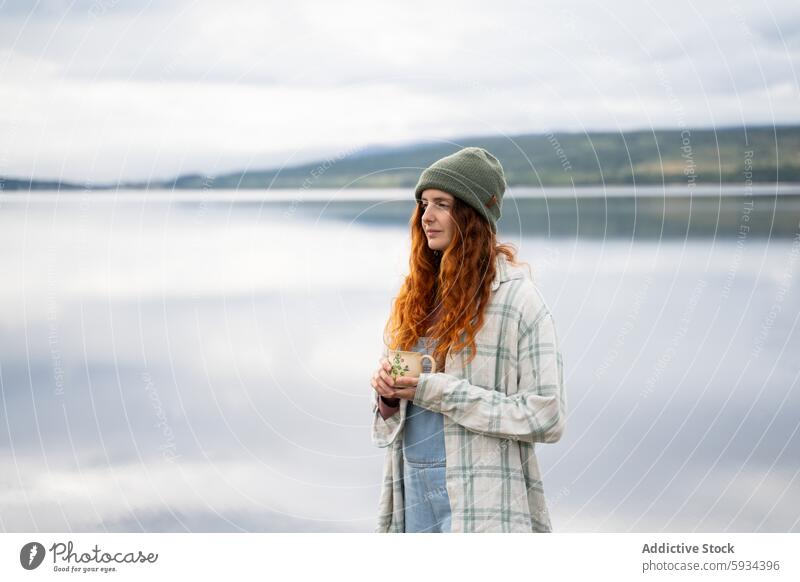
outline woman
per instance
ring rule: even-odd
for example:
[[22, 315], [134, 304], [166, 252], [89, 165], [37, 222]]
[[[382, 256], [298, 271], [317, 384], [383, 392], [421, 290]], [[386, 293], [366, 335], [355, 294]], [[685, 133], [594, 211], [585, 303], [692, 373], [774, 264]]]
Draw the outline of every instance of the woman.
[[[383, 355], [371, 382], [374, 391], [372, 438], [377, 447], [387, 447], [379, 509], [377, 532], [552, 532], [534, 443], [559, 441], [564, 430], [566, 414], [563, 366], [552, 314], [528, 272], [516, 262], [513, 247], [496, 244], [496, 229], [506, 185], [502, 167], [497, 159], [483, 148], [467, 147], [436, 162], [422, 173], [414, 193], [418, 204], [411, 221], [410, 271], [396, 299], [385, 330]], [[425, 371], [417, 378], [401, 376], [391, 379], [388, 348], [429, 352], [437, 362], [437, 372]]]

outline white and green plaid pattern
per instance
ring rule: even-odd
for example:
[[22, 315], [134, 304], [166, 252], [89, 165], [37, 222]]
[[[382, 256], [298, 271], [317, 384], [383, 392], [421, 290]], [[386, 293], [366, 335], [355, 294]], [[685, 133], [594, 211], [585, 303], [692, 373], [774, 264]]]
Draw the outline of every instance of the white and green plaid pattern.
[[[497, 260], [497, 277], [492, 285], [493, 295], [487, 310], [485, 323], [476, 335], [477, 355], [471, 363], [465, 365], [468, 353], [448, 352], [445, 362], [446, 373], [421, 374], [413, 404], [444, 414], [447, 489], [452, 509], [451, 532], [551, 532], [552, 528], [535, 451], [535, 442], [556, 442], [561, 438], [565, 425], [567, 404], [563, 378], [563, 364], [552, 314], [526, 270], [510, 265], [501, 253]], [[379, 415], [376, 396], [373, 401], [372, 440], [377, 447], [387, 447], [376, 532], [404, 532], [402, 456], [402, 437], [407, 401], [402, 399], [399, 412], [385, 420]], [[389, 352], [384, 346], [383, 357]]]

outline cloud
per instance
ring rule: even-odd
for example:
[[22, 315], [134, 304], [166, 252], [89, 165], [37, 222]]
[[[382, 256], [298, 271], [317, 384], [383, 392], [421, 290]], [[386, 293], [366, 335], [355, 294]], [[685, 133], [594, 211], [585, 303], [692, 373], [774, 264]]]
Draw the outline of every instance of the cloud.
[[129, 3], [98, 0], [77, 3], [67, 12], [61, 3], [41, 3], [30, 11], [17, 2], [0, 7], [0, 68], [4, 80], [0, 93], [0, 174], [98, 181], [171, 177], [177, 173], [266, 167], [308, 160], [311, 151], [321, 156], [366, 143], [402, 143], [423, 139], [446, 139], [465, 135], [536, 132], [547, 129], [604, 130], [677, 125], [664, 79], [685, 109], [685, 123], [695, 126], [797, 122], [797, 18], [792, 15], [791, 2], [770, 2], [765, 9], [714, 2], [700, 6], [687, 2], [654, 7], [631, 1], [611, 7], [570, 3], [500, 3], [489, 11], [479, 2], [385, 5], [366, 2], [231, 3], [223, 10], [213, 2]]
[[107, 523], [113, 531], [180, 531], [182, 523], [194, 531], [218, 530], [225, 531], [372, 531], [377, 500], [378, 482], [350, 481], [351, 486], [334, 484], [329, 478], [310, 480], [299, 479], [270, 464], [242, 461], [119, 464], [111, 468], [106, 466], [86, 467], [80, 470], [41, 470], [37, 463], [27, 459], [17, 459], [16, 464], [4, 463], [4, 474], [25, 477], [26, 487], [6, 487], [0, 490], [0, 502], [6, 531], [102, 531]]

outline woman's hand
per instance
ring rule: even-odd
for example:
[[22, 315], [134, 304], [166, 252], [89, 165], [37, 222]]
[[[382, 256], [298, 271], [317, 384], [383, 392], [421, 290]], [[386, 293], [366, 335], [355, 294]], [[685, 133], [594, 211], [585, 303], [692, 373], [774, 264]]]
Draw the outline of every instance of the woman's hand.
[[396, 397], [409, 400], [414, 400], [416, 389], [418, 382], [418, 378], [410, 376], [398, 376], [394, 381], [394, 392]]
[[400, 398], [395, 393], [394, 380], [390, 374], [391, 368], [391, 364], [387, 358], [379, 359], [379, 366], [371, 380], [371, 384], [377, 393], [385, 399], [390, 400]]
[[391, 364], [387, 358], [384, 358], [379, 361], [379, 366], [371, 380], [371, 384], [378, 394], [388, 400], [404, 398], [403, 399], [413, 400], [416, 389], [418, 378], [409, 376], [399, 376], [394, 379], [391, 375]]

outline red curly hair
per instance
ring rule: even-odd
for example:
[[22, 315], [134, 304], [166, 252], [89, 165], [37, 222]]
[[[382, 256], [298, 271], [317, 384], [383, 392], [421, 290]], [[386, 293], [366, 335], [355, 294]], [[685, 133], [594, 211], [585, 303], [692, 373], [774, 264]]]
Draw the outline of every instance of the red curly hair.
[[[422, 225], [423, 206], [418, 203], [410, 220], [411, 236], [410, 273], [406, 277], [395, 300], [384, 331], [389, 349], [411, 350], [421, 336], [437, 338], [438, 342], [433, 354], [440, 372], [443, 368], [444, 359], [451, 347], [455, 352], [468, 347], [470, 363], [476, 354], [475, 335], [484, 323], [484, 312], [491, 299], [491, 284], [496, 275], [495, 262], [498, 253], [503, 253], [512, 265], [519, 265], [514, 246], [508, 243], [499, 245], [489, 222], [470, 206], [455, 198], [450, 212], [456, 231], [450, 244], [443, 252], [430, 249]], [[429, 329], [428, 322], [438, 305], [441, 315], [436, 323]]]

